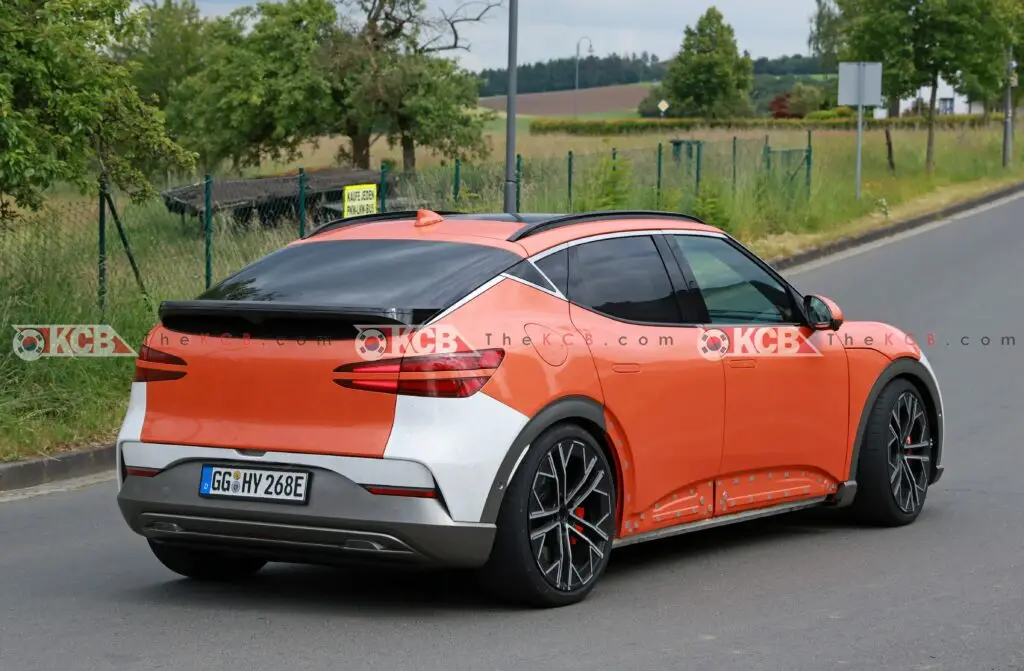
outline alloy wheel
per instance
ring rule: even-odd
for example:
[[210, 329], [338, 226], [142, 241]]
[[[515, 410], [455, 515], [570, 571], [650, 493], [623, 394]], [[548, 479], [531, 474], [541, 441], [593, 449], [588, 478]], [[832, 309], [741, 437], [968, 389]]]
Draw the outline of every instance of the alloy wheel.
[[929, 431], [927, 410], [917, 394], [911, 391], [904, 391], [896, 399], [889, 419], [888, 470], [891, 490], [896, 503], [902, 512], [909, 515], [915, 513], [922, 505], [930, 479], [932, 450], [933, 443]]
[[606, 461], [596, 448], [579, 440], [568, 438], [555, 444], [542, 459], [533, 480], [528, 511], [528, 525], [531, 549], [538, 568], [548, 582], [559, 591], [570, 592], [584, 587], [598, 574], [610, 551], [614, 526], [613, 489], [614, 483]]

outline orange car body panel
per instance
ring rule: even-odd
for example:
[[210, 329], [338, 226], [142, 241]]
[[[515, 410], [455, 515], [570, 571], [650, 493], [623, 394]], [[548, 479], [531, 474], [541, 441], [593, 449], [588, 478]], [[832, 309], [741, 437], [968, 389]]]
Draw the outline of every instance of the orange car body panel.
[[560, 299], [512, 280], [505, 280], [454, 311], [440, 321], [453, 327], [469, 347], [477, 350], [498, 347], [505, 349], [505, 360], [481, 391], [528, 417], [534, 416], [553, 401], [563, 397], [582, 396], [601, 404], [602, 398], [594, 367], [583, 339], [570, 321], [568, 304]]
[[643, 522], [650, 517], [647, 513], [657, 502], [679, 497], [702, 482], [712, 480], [719, 471], [723, 438], [725, 389], [722, 362], [705, 359], [699, 354], [698, 343], [702, 329], [690, 327], [665, 327], [628, 324], [616, 321], [572, 304], [570, 310], [573, 323], [587, 339], [600, 379], [608, 417], [621, 431], [628, 452], [619, 455], [623, 471], [630, 474], [632, 482], [625, 487], [624, 517], [644, 515]]
[[396, 396], [368, 393], [344, 388], [334, 383], [336, 366], [360, 360], [351, 341], [323, 343], [194, 336], [184, 336], [158, 326], [146, 339], [151, 347], [186, 360], [186, 376], [177, 381], [149, 384], [147, 408], [141, 436], [145, 442], [246, 449], [378, 457], [382, 455], [393, 425]]
[[846, 461], [846, 447], [849, 393], [846, 351], [838, 341], [830, 342], [824, 333], [801, 327], [799, 332], [816, 346], [819, 354], [801, 355], [732, 355], [724, 357], [726, 386], [725, 437], [720, 472], [725, 477], [744, 476], [772, 468], [806, 469], [838, 478]]

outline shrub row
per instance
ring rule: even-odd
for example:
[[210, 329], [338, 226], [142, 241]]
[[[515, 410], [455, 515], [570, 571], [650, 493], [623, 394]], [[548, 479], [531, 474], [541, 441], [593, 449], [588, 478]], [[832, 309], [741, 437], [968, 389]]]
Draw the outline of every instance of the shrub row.
[[[837, 116], [832, 117], [809, 119], [782, 119], [748, 118], [712, 120], [687, 118], [647, 119], [580, 119], [568, 117], [544, 117], [533, 119], [530, 124], [530, 133], [535, 134], [561, 134], [595, 136], [606, 136], [678, 131], [684, 132], [701, 129], [728, 129], [735, 130], [758, 129], [799, 129], [810, 128], [828, 130], [848, 130], [857, 128], [856, 116]], [[936, 127], [945, 129], [967, 127], [974, 128], [1002, 121], [1002, 116], [993, 114], [986, 119], [983, 115], [941, 115], [936, 118]], [[927, 118], [922, 115], [888, 119], [864, 118], [864, 129], [879, 129], [887, 127], [897, 129], [919, 129], [927, 126]]]

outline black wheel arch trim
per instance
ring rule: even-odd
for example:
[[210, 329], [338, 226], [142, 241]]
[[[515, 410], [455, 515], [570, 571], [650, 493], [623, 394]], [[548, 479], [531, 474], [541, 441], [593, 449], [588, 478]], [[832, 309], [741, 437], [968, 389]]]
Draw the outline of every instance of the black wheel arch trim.
[[872, 408], [885, 387], [896, 378], [903, 377], [917, 383], [926, 396], [931, 415], [929, 419], [933, 428], [932, 434], [934, 441], [932, 468], [929, 484], [936, 483], [942, 474], [943, 416], [943, 410], [937, 382], [926, 365], [919, 360], [911, 357], [901, 357], [892, 361], [877, 378], [868, 395], [859, 420], [850, 464], [849, 479], [853, 483], [856, 479], [860, 453], [863, 439]]
[[586, 396], [567, 396], [551, 402], [532, 417], [513, 442], [502, 461], [493, 481], [481, 515], [481, 523], [492, 524], [496, 522], [503, 498], [516, 468], [528, 447], [545, 430], [562, 421], [583, 419], [593, 423], [606, 432], [606, 423], [603, 405], [594, 399]]

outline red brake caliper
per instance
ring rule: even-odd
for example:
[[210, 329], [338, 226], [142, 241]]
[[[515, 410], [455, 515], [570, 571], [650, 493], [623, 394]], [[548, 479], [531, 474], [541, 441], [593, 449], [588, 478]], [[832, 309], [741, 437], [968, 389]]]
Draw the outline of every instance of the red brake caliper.
[[[583, 518], [584, 514], [584, 509], [582, 506], [577, 508], [574, 512], [575, 515], [580, 518]], [[580, 524], [575, 524], [574, 527], [579, 533], [583, 534], [583, 528]], [[570, 544], [575, 545], [578, 539], [574, 537], [570, 539]]]

